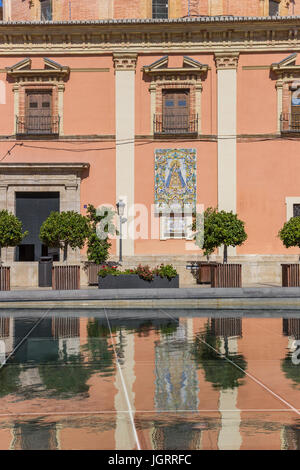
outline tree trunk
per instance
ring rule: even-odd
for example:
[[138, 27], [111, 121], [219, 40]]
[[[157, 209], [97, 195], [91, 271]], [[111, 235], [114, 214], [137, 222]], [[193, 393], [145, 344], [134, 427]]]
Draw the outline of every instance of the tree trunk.
[[67, 257], [68, 245], [66, 244], [64, 244], [63, 253], [64, 253], [63, 257], [64, 255], [64, 259], [63, 259], [66, 265], [67, 263]]
[[224, 252], [223, 259], [223, 263], [227, 263], [227, 245], [224, 245]]

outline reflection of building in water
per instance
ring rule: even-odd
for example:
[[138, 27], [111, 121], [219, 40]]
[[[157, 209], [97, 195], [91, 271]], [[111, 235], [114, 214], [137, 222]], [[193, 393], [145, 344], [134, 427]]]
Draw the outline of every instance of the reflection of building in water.
[[212, 318], [211, 321], [211, 325], [212, 333], [216, 336], [225, 336], [229, 337], [234, 336], [242, 336], [242, 322], [241, 318]]
[[176, 331], [170, 334], [161, 334], [160, 340], [155, 346], [155, 373], [156, 379], [155, 400], [156, 410], [197, 410], [198, 404], [198, 390], [196, 365], [191, 355], [191, 345], [189, 342], [189, 325], [193, 325], [189, 321], [181, 320]]
[[[236, 388], [228, 389], [221, 389], [219, 399], [219, 408], [221, 415], [221, 427], [218, 439], [218, 446], [219, 450], [239, 450], [242, 443], [240, 431], [241, 416], [240, 411], [237, 407], [238, 389]], [[238, 338], [242, 338], [242, 322], [241, 318], [213, 318], [211, 321], [211, 330], [213, 335], [218, 337], [221, 341], [219, 352], [228, 356], [233, 356], [238, 353]]]
[[295, 340], [296, 339], [300, 339], [300, 319], [296, 318], [284, 318], [282, 319], [283, 325], [283, 334], [286, 336], [293, 336]]
[[[177, 328], [173, 333], [167, 334], [160, 333], [160, 341], [155, 344], [155, 406], [157, 411], [194, 410], [198, 410], [198, 385], [196, 364], [191, 354], [191, 343], [193, 336], [193, 319], [181, 319]], [[200, 449], [201, 435], [201, 431], [193, 429], [193, 423], [180, 423], [162, 425], [154, 422], [154, 428], [152, 432], [152, 438], [153, 448], [159, 450]]]
[[281, 434], [282, 450], [300, 450], [300, 428], [296, 426], [283, 426]]
[[56, 423], [43, 423], [36, 421], [30, 421], [15, 425], [13, 432], [14, 437], [11, 446], [11, 450], [54, 450], [58, 449], [58, 443], [57, 434]]
[[52, 317], [52, 332], [54, 339], [58, 339], [59, 356], [62, 358], [66, 356], [79, 355], [80, 353], [80, 318], [66, 318]]
[[220, 351], [223, 354], [234, 354], [238, 352], [237, 339], [242, 336], [242, 320], [239, 318], [211, 318], [211, 331], [214, 336], [219, 337], [221, 342]]
[[187, 423], [179, 422], [169, 425], [154, 424], [154, 429], [152, 435], [152, 441], [154, 445], [155, 450], [201, 450], [201, 430], [195, 429], [195, 425], [193, 422]]
[[0, 364], [4, 364], [3, 363], [8, 356], [13, 350], [14, 327], [14, 319], [12, 318], [4, 317], [0, 317]]
[[300, 338], [300, 319], [296, 318], [283, 318], [282, 321], [282, 326], [283, 334], [288, 337], [288, 346], [287, 346], [290, 352], [292, 352], [296, 349], [296, 345], [294, 343], [295, 340], [299, 340]]

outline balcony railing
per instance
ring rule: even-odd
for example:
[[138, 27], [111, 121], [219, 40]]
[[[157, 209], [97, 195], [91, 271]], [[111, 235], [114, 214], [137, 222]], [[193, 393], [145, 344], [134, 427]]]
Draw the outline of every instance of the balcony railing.
[[155, 114], [153, 123], [154, 133], [159, 135], [164, 134], [172, 135], [193, 134], [198, 134], [198, 115], [184, 116], [186, 115], [163, 115]]
[[281, 116], [280, 120], [281, 124], [281, 132], [298, 133], [300, 133], [300, 114], [282, 113]]
[[59, 116], [16, 116], [16, 131], [17, 135], [59, 135]]

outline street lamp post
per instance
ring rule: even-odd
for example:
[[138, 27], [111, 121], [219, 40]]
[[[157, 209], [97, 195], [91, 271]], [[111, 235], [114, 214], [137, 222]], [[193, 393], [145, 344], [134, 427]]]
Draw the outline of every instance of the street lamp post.
[[119, 241], [119, 262], [122, 262], [122, 224], [126, 222], [128, 220], [122, 216], [124, 215], [125, 204], [121, 199], [117, 202], [116, 207], [117, 205], [117, 211], [120, 218], [120, 222]]

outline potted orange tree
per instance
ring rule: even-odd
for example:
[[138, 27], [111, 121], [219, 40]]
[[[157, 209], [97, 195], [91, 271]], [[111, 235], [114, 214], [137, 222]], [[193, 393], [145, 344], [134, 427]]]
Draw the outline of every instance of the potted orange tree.
[[55, 289], [80, 289], [80, 265], [67, 265], [68, 249], [82, 249], [90, 232], [88, 221], [86, 217], [74, 211], [68, 211], [66, 212], [52, 212], [42, 225], [40, 231], [40, 239], [46, 246], [60, 248], [63, 250], [63, 259], [66, 265], [53, 267], [53, 272], [52, 287]]
[[[278, 235], [281, 240], [283, 244], [286, 248], [293, 247], [300, 247], [300, 216], [295, 216], [297, 217], [293, 217], [283, 225], [283, 227], [279, 230]], [[294, 263], [292, 264], [282, 264], [282, 287], [300, 287], [300, 263]]]
[[[22, 232], [22, 223], [15, 215], [11, 213], [6, 210], [0, 210], [0, 248], [7, 247], [13, 247], [19, 245], [23, 239], [28, 233], [28, 231]], [[0, 270], [0, 290], [10, 290], [10, 267], [6, 267], [2, 266], [2, 259], [0, 262], [1, 265]]]
[[241, 287], [241, 264], [227, 264], [228, 257], [227, 252], [228, 246], [237, 246], [243, 244], [247, 237], [245, 230], [245, 224], [232, 211], [228, 212], [224, 211], [217, 211], [217, 209], [209, 208], [204, 212], [203, 245], [204, 254], [209, 255], [217, 248], [223, 246], [223, 265], [215, 262], [211, 266], [211, 287]]

